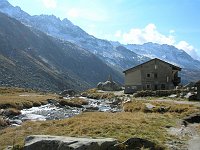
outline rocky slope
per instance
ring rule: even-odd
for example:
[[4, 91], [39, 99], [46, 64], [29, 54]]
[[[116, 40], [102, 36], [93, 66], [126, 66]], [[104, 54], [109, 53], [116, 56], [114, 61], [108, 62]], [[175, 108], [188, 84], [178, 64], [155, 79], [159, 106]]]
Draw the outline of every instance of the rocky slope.
[[146, 43], [142, 45], [132, 44], [125, 45], [125, 47], [138, 54], [149, 57], [150, 58], [159, 58], [161, 59], [177, 65], [178, 65], [183, 68], [188, 68], [193, 69], [200, 70], [200, 63], [199, 61], [194, 59], [184, 51], [182, 50], [180, 50], [173, 46], [165, 44], [159, 45], [161, 44], [151, 43]]
[[122, 77], [118, 73], [114, 71], [93, 54], [71, 43], [53, 38], [43, 33], [32, 28], [27, 27], [18, 21], [5, 15], [0, 12], [0, 63], [0, 85], [8, 85], [41, 89], [46, 90], [52, 90], [56, 91], [65, 89], [66, 88], [72, 88], [78, 90], [85, 89], [96, 85], [100, 81], [105, 80], [109, 74], [113, 74], [116, 80], [122, 81]]
[[[121, 72], [124, 68], [125, 69], [134, 65], [137, 65], [149, 59], [143, 56], [139, 56], [135, 57], [136, 54], [127, 49], [124, 49], [124, 51], [118, 51], [115, 46], [112, 45], [109, 41], [95, 38], [95, 37], [90, 35], [84, 31], [79, 27], [73, 24], [67, 19], [60, 20], [60, 19], [55, 16], [51, 15], [51, 16], [47, 15], [31, 16], [22, 10], [18, 7], [14, 7], [11, 5], [5, 0], [4, 0], [0, 2], [0, 11], [14, 18], [15, 18], [23, 23], [28, 26], [31, 26], [54, 37], [68, 41], [78, 45], [83, 48], [88, 50], [104, 61], [106, 63], [114, 68], [120, 70]], [[130, 55], [124, 55], [127, 51]], [[132, 60], [131, 62], [130, 64], [130, 60]]]

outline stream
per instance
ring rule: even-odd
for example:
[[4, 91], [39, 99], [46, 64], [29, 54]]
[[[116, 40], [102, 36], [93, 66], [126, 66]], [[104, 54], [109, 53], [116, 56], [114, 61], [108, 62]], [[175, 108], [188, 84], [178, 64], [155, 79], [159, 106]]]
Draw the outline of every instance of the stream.
[[88, 101], [88, 105], [83, 105], [83, 108], [72, 107], [68, 106], [61, 106], [54, 100], [53, 100], [50, 102], [48, 104], [37, 107], [33, 107], [29, 109], [25, 109], [21, 110], [21, 114], [12, 118], [10, 118], [10, 121], [14, 127], [19, 125], [24, 121], [28, 120], [37, 121], [54, 120], [58, 120], [67, 118], [72, 117], [81, 113], [82, 112], [86, 111], [89, 112], [97, 111], [102, 112], [117, 112], [121, 111], [121, 107], [120, 109], [119, 106], [113, 104], [114, 101], [107, 100], [103, 99], [99, 100], [91, 99], [83, 97], [79, 97], [82, 98], [83, 98]]

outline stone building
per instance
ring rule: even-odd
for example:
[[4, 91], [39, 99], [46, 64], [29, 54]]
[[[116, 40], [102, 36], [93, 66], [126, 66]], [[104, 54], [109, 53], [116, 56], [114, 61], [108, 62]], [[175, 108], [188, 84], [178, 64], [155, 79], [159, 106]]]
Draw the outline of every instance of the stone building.
[[200, 79], [197, 83], [196, 81], [197, 91], [197, 100], [200, 100]]
[[173, 89], [181, 82], [181, 78], [179, 77], [178, 76], [178, 72], [181, 71], [181, 68], [172, 64], [169, 63], [156, 58], [139, 65], [129, 69], [126, 70], [122, 73], [125, 73], [125, 88], [124, 93], [134, 93], [135, 91], [142, 90], [162, 90]]

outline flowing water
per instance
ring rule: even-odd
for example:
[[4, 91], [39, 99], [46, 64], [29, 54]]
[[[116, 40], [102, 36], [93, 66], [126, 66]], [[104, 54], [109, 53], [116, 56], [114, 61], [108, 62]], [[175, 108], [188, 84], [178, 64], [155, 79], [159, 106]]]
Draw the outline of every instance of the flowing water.
[[48, 104], [37, 107], [33, 107], [29, 109], [25, 109], [21, 110], [21, 115], [12, 118], [12, 121], [14, 122], [13, 120], [19, 120], [24, 121], [29, 120], [38, 121], [53, 120], [57, 120], [72, 117], [79, 114], [84, 111], [91, 111], [110, 112], [117, 112], [122, 110], [116, 106], [112, 104], [112, 101], [104, 100], [98, 100], [90, 99], [83, 97], [79, 97], [82, 98], [83, 98], [88, 101], [88, 105], [83, 105], [83, 108], [72, 107], [66, 106], [61, 106], [56, 102], [55, 101]]

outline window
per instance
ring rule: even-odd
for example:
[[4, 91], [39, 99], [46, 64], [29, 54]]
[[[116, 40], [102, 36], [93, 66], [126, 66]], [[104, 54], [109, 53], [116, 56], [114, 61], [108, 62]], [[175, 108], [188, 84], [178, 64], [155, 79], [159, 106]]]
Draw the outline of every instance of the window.
[[165, 84], [161, 84], [161, 90], [165, 90]]
[[158, 90], [158, 86], [156, 85], [154, 85], [154, 89], [157, 90]]
[[167, 76], [167, 82], [169, 82], [169, 76]]
[[151, 85], [150, 84], [146, 84], [146, 89], [150, 90], [151, 89]]
[[154, 73], [154, 78], [157, 78], [158, 77], [157, 73]]
[[148, 73], [147, 75], [148, 79], [150, 77], [150, 73]]
[[155, 65], [155, 71], [157, 69], [157, 65]]

